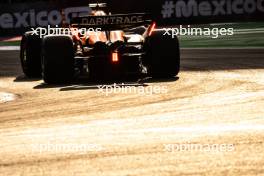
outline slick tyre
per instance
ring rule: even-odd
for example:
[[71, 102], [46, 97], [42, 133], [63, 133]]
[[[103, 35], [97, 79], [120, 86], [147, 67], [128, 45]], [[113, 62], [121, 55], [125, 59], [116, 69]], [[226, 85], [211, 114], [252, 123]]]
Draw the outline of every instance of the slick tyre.
[[171, 36], [165, 35], [163, 30], [158, 30], [160, 31], [154, 31], [151, 36], [147, 38], [144, 46], [146, 51], [146, 64], [148, 68], [148, 72], [150, 76], [157, 78], [168, 78], [176, 76], [179, 72], [180, 68], [180, 54], [179, 43], [177, 38], [172, 38]]
[[42, 52], [42, 68], [43, 72], [42, 73], [44, 82], [50, 84], [59, 84], [68, 83], [72, 81], [74, 76], [74, 49], [72, 39], [70, 36], [46, 36], [43, 41]]
[[23, 35], [22, 38], [20, 46], [20, 58], [22, 69], [25, 75], [30, 78], [39, 77], [41, 76], [41, 41], [40, 37], [29, 32]]

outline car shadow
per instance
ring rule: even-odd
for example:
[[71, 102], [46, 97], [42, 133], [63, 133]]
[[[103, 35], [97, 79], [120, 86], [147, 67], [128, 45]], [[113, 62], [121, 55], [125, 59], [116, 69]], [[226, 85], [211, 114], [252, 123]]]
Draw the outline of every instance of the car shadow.
[[34, 87], [34, 89], [44, 89], [55, 88], [59, 88], [60, 91], [64, 91], [83, 90], [92, 90], [106, 88], [110, 86], [127, 87], [138, 87], [142, 86], [145, 87], [149, 86], [148, 83], [168, 82], [174, 82], [180, 79], [179, 78], [179, 77], [170, 78], [166, 79], [156, 79], [149, 77], [141, 77], [143, 78], [135, 79], [131, 79], [111, 80], [106, 80], [98, 81], [87, 79], [79, 79], [69, 84], [50, 84], [42, 83]]
[[179, 80], [179, 78], [177, 75], [176, 77], [166, 78], [158, 78], [146, 77], [140, 80], [139, 81], [139, 82], [144, 83], [155, 83], [170, 82], [174, 82]]
[[14, 82], [30, 82], [39, 81], [43, 78], [40, 77], [34, 78], [29, 78], [24, 75], [19, 75], [21, 76], [17, 76], [14, 80]]

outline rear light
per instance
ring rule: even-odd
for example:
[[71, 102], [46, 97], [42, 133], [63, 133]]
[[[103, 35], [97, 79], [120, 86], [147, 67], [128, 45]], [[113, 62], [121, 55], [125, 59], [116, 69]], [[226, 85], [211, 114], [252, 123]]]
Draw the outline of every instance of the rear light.
[[113, 52], [112, 55], [112, 62], [116, 63], [117, 62], [119, 61], [119, 57], [117, 52]]
[[150, 29], [148, 35], [149, 36], [151, 36], [154, 30], [155, 30], [156, 24], [157, 23], [153, 22], [150, 27]]

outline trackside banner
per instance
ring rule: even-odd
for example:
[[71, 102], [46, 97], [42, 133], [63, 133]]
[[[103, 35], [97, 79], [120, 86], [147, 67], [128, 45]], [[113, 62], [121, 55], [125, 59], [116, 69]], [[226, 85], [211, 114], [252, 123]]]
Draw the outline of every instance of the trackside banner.
[[[211, 23], [215, 23], [259, 21], [264, 21], [264, 0], [109, 0], [107, 10], [113, 14], [142, 13], [147, 13], [151, 14], [151, 18], [157, 21], [161, 25], [190, 24]], [[54, 1], [48, 1], [50, 2], [36, 1], [31, 3], [3, 4], [0, 3], [0, 35], [14, 35], [21, 34], [33, 27], [44, 27], [48, 25], [53, 26], [60, 25], [63, 20], [70, 24], [71, 19], [78, 16], [88, 15], [93, 10], [87, 6], [89, 2], [85, 1], [76, 1], [66, 0]], [[116, 22], [120, 22], [120, 20], [124, 22], [129, 20], [131, 22], [140, 19], [133, 18], [131, 19], [118, 17]], [[110, 21], [108, 19], [103, 19], [103, 21]], [[88, 18], [84, 21], [82, 21], [87, 23]]]
[[[161, 24], [167, 24], [171, 25], [176, 24], [182, 24], [203, 23], [226, 22], [234, 22], [255, 21], [264, 20], [264, 0], [154, 0], [141, 0], [140, 3], [137, 3], [137, 7], [133, 7], [133, 3], [129, 3], [129, 1], [123, 4], [122, 0], [114, 0], [111, 6], [116, 6], [117, 4], [121, 4], [125, 8], [127, 3], [130, 6], [126, 8], [126, 11], [133, 11], [137, 9], [146, 12], [150, 12], [157, 21]], [[117, 9], [116, 8], [117, 12], [121, 12], [121, 9]]]
[[60, 26], [63, 20], [68, 23], [70, 23], [71, 19], [78, 16], [89, 15], [92, 10], [86, 4], [82, 6], [83, 5], [77, 5], [79, 6], [68, 4], [70, 5], [60, 4], [56, 4], [40, 2], [31, 3], [25, 4], [22, 3], [9, 5], [0, 5], [0, 35], [6, 35], [21, 34], [26, 31], [33, 27], [45, 27], [49, 25], [52, 26]]
[[201, 1], [195, 0], [189, 0], [185, 1], [181, 0], [175, 1], [167, 0], [169, 1], [164, 1], [161, 5], [160, 15], [159, 19], [163, 19], [165, 23], [170, 23], [179, 22], [183, 21], [184, 23], [189, 22], [199, 23], [210, 22], [224, 22], [243, 21], [260, 20], [264, 20], [264, 0], [199, 0]]
[[[37, 11], [34, 9], [28, 9], [27, 11], [21, 12], [9, 13], [11, 12], [4, 13], [0, 15], [0, 24], [1, 28], [7, 29], [11, 28], [32, 27], [41, 26], [54, 25], [60, 25], [62, 21], [63, 16], [62, 15], [62, 11], [58, 9], [54, 9]], [[90, 10], [86, 7], [70, 7], [63, 9], [64, 11], [65, 17], [65, 21], [69, 23], [72, 16], [73, 17], [79, 15], [86, 15], [88, 14]]]

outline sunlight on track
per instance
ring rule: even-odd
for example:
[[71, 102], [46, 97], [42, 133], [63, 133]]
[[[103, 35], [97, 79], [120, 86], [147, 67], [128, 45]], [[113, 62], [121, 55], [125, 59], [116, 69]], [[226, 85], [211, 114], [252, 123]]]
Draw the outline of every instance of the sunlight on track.
[[15, 100], [17, 96], [13, 94], [10, 93], [0, 92], [0, 103], [6, 103], [4, 102], [14, 101]]

